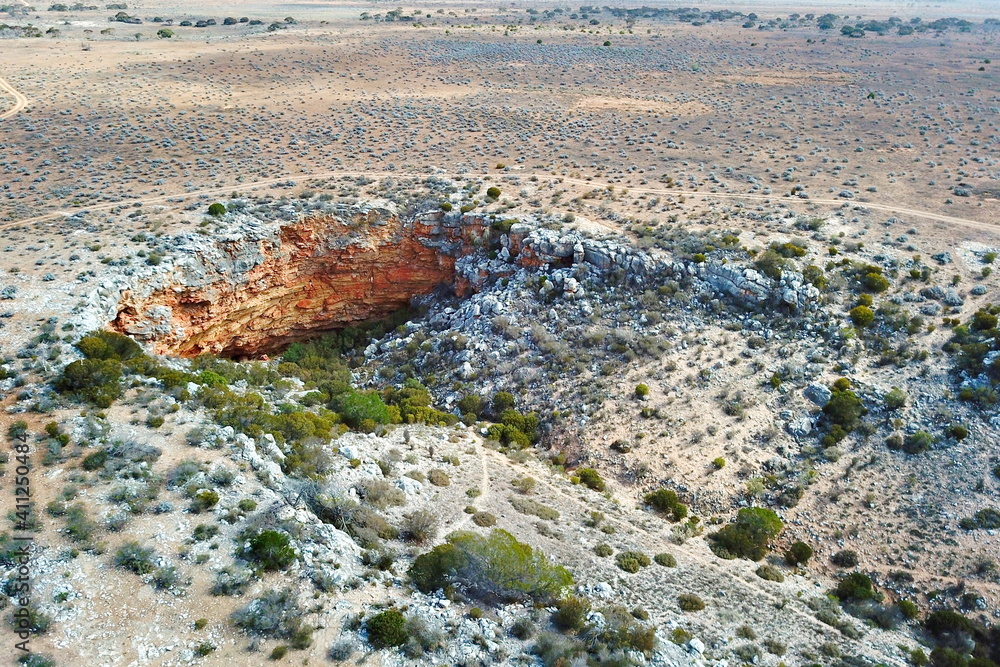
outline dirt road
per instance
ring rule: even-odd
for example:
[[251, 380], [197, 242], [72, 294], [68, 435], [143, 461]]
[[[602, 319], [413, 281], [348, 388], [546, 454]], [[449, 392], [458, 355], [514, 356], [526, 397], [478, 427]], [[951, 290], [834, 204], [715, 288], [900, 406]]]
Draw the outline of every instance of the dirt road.
[[0, 77], [0, 90], [1, 90], [13, 96], [15, 101], [14, 106], [10, 109], [0, 114], [0, 120], [12, 117], [24, 109], [28, 103], [28, 98], [19, 92], [2, 77]]

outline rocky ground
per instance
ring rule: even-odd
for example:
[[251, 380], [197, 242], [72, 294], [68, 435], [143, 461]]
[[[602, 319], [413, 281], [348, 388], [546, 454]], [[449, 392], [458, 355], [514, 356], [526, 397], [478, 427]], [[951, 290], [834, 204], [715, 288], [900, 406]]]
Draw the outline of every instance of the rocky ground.
[[88, 7], [4, 8], [0, 165], [0, 426], [1, 641], [28, 664], [258, 664], [264, 662], [479, 665], [921, 665], [982, 667], [999, 662], [1000, 554], [1000, 334], [997, 329], [995, 22], [974, 2], [962, 22], [932, 7], [922, 20], [891, 19], [888, 5], [865, 17], [823, 15], [826, 9], [622, 10], [436, 6], [419, 10], [301, 5], [285, 20], [271, 6], [220, 7], [233, 21], [184, 3], [130, 7], [115, 21]]
[[[631, 227], [627, 235], [561, 218], [445, 212], [434, 198], [408, 213], [386, 185], [373, 203], [339, 204], [320, 195], [290, 200], [222, 200], [228, 211], [179, 234], [145, 235], [142, 255], [121, 247], [74, 280], [23, 280], [11, 304], [50, 292], [74, 295], [65, 317], [11, 318], [4, 334], [17, 351], [7, 363], [7, 425], [23, 418], [33, 451], [37, 533], [34, 598], [50, 625], [31, 645], [63, 662], [159, 663], [242, 660], [249, 651], [302, 650], [321, 659], [371, 651], [364, 618], [390, 606], [420, 620], [404, 651], [375, 651], [369, 660], [480, 664], [551, 660], [575, 652], [572, 635], [553, 634], [544, 609], [415, 592], [406, 573], [414, 558], [455, 531], [504, 529], [568, 568], [591, 609], [585, 632], [596, 633], [622, 606], [656, 633], [652, 648], [621, 654], [633, 662], [656, 664], [792, 664], [866, 658], [878, 664], [904, 664], [926, 636], [901, 618], [872, 624], [869, 612], [844, 611], [825, 595], [848, 570], [867, 573], [882, 593], [888, 619], [897, 600], [915, 601], [920, 609], [958, 608], [988, 620], [997, 612], [996, 530], [958, 525], [989, 505], [996, 486], [993, 412], [956, 399], [963, 382], [942, 348], [954, 331], [928, 326], [943, 315], [963, 321], [989, 303], [988, 243], [964, 243], [934, 258], [922, 253], [920, 230], [852, 206], [821, 217], [727, 209], [727, 225]], [[207, 389], [228, 384], [228, 401], [255, 394], [283, 415], [315, 410], [314, 383], [283, 358], [237, 363], [163, 356], [158, 363], [190, 379], [176, 382], [167, 370], [138, 370], [109, 410], [77, 405], [53, 389], [80, 333], [111, 324], [163, 353], [212, 332], [258, 343], [238, 346], [242, 359], [261, 359], [299, 338], [287, 334], [337, 317], [339, 302], [280, 309], [254, 295], [293, 286], [315, 295], [338, 276], [362, 276], [364, 313], [389, 314], [404, 293], [414, 297], [418, 312], [380, 338], [362, 339], [348, 356], [355, 386], [384, 389], [417, 377], [430, 388], [433, 404], [469, 424], [388, 426], [321, 439], [287, 440], [223, 416]], [[706, 536], [745, 506], [774, 507], [786, 525], [767, 560], [782, 582], [761, 578], [759, 561], [719, 559]], [[523, 449], [490, 429], [490, 413], [468, 414], [468, 396], [489, 398], [509, 391], [517, 411], [539, 415], [536, 445]], [[868, 413], [844, 440], [824, 447], [822, 411], [837, 377], [847, 377]], [[290, 586], [280, 605], [313, 632], [297, 643], [291, 630], [240, 630], [232, 624], [251, 601]], [[295, 559], [279, 572], [249, 570], [248, 539], [266, 529], [287, 535]], [[420, 248], [445, 288], [423, 296], [426, 275], [370, 263], [383, 246]], [[658, 488], [671, 488], [701, 521], [674, 523], [650, 511], [642, 496]], [[328, 508], [330, 499], [355, 503], [373, 513], [357, 531]], [[858, 289], [850, 275], [856, 265], [878, 267], [890, 285], [876, 292]], [[622, 570], [618, 553], [670, 554], [677, 563]], [[929, 450], [910, 454], [886, 448], [889, 437], [930, 433]], [[779, 554], [797, 539], [817, 553], [806, 567], [789, 567]], [[868, 292], [878, 321], [862, 328], [847, 311]], [[121, 560], [131, 543], [151, 550], [136, 575]], [[75, 221], [78, 248], [100, 224], [81, 215]], [[700, 596], [705, 610], [683, 612], [676, 600], [685, 593]], [[297, 259], [322, 256], [338, 247], [338, 260], [322, 269]], [[597, 469], [603, 493], [581, 483], [578, 470]], [[233, 295], [232, 308], [196, 310], [224, 292]], [[847, 569], [830, 559], [846, 550], [858, 555]], [[205, 489], [218, 495], [209, 508], [197, 505]], [[905, 398], [889, 407], [888, 391], [898, 386]], [[94, 452], [109, 452], [109, 460], [90, 465]], [[422, 511], [420, 538], [408, 532]], [[531, 617], [530, 637], [514, 624]]]

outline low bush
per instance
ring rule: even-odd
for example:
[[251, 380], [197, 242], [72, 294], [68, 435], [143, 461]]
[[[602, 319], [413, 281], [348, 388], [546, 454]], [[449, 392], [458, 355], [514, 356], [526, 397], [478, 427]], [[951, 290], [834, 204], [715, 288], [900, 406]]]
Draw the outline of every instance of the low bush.
[[667, 516], [675, 522], [684, 519], [687, 515], [687, 506], [680, 502], [675, 491], [668, 489], [660, 489], [644, 496], [644, 502], [658, 512]]
[[795, 541], [784, 554], [784, 558], [787, 564], [794, 567], [800, 565], [805, 565], [813, 555], [813, 549], [807, 544], [801, 541]]
[[367, 619], [365, 626], [368, 636], [368, 640], [374, 649], [378, 649], [401, 646], [405, 644], [408, 638], [406, 627], [406, 620], [402, 613], [397, 610], [392, 609], [381, 612]]
[[116, 399], [120, 398], [123, 392], [121, 384], [122, 372], [122, 363], [113, 359], [85, 359], [72, 362], [66, 366], [55, 383], [55, 388], [58, 392], [82, 402], [88, 402], [101, 409], [110, 407]]
[[130, 541], [121, 546], [116, 552], [113, 561], [115, 566], [143, 576], [153, 571], [155, 567], [155, 554], [152, 548], [142, 547], [138, 542]]
[[[9, 624], [12, 629], [18, 632], [26, 632], [36, 635], [42, 635], [48, 632], [54, 620], [52, 616], [42, 611], [36, 602], [32, 601], [26, 606], [22, 607], [18, 607], [9, 614], [7, 618]], [[20, 613], [16, 617], [15, 613]]]
[[411, 615], [406, 620], [405, 631], [407, 635], [407, 640], [403, 647], [403, 654], [412, 659], [417, 659], [427, 654], [432, 653], [445, 646], [445, 636], [441, 631], [429, 623], [421, 616]]
[[488, 512], [477, 512], [472, 515], [472, 520], [477, 526], [484, 527], [491, 527], [495, 525], [497, 520], [495, 516]]
[[835, 553], [831, 556], [831, 562], [838, 566], [847, 568], [857, 566], [859, 561], [857, 553], [852, 550], [842, 550]]
[[677, 566], [677, 560], [671, 553], [659, 553], [654, 558], [654, 562], [661, 566], [672, 568]]
[[279, 591], [269, 590], [232, 614], [232, 622], [246, 633], [276, 639], [290, 639], [293, 647], [304, 648], [309, 645], [312, 628], [303, 624], [303, 612], [291, 590], [285, 589]]
[[686, 612], [699, 611], [705, 609], [705, 603], [699, 596], [692, 594], [680, 594], [677, 599], [680, 609]]
[[523, 514], [532, 515], [544, 520], [551, 521], [557, 520], [560, 516], [558, 511], [545, 505], [531, 499], [527, 498], [512, 496], [509, 500], [514, 509]]
[[763, 564], [757, 568], [755, 574], [762, 579], [779, 583], [784, 581], [784, 576], [778, 569], [768, 564]]
[[383, 479], [374, 479], [366, 481], [359, 485], [357, 490], [362, 499], [368, 504], [379, 509], [384, 509], [394, 506], [403, 506], [406, 502], [406, 497], [403, 491], [389, 482]]
[[248, 537], [244, 548], [241, 553], [242, 557], [255, 565], [262, 571], [278, 571], [287, 569], [296, 559], [297, 555], [294, 549], [290, 545], [290, 540], [287, 534], [272, 530], [265, 530]]
[[605, 543], [601, 543], [594, 547], [594, 552], [596, 556], [603, 557], [607, 557], [611, 556], [614, 552], [613, 548], [609, 545]]
[[181, 583], [181, 578], [175, 566], [164, 566], [156, 569], [153, 573], [151, 578], [151, 582], [155, 588], [162, 590], [169, 590], [175, 588]]
[[619, 552], [616, 558], [616, 565], [622, 570], [629, 573], [636, 573], [642, 568], [647, 567], [651, 562], [648, 556], [640, 552], [634, 551]]
[[189, 509], [194, 513], [198, 513], [209, 510], [215, 507], [219, 501], [219, 497], [218, 493], [210, 489], [200, 489], [194, 495]]
[[983, 529], [990, 530], [1000, 529], [1000, 510], [993, 508], [985, 508], [976, 512], [973, 517], [963, 518], [960, 522], [960, 527], [966, 530]]
[[535, 624], [529, 617], [521, 616], [511, 625], [511, 635], [520, 640], [526, 640], [533, 636], [536, 630]]
[[451, 484], [450, 476], [443, 470], [437, 469], [433, 469], [428, 472], [427, 477], [428, 481], [433, 485], [441, 487], [445, 487]]
[[854, 572], [849, 574], [839, 582], [835, 590], [836, 597], [843, 602], [859, 601], [873, 599], [876, 594], [871, 579], [863, 573]]
[[579, 479], [580, 483], [592, 490], [603, 492], [606, 487], [605, 481], [595, 469], [591, 468], [580, 468], [576, 470], [576, 475]]
[[723, 558], [745, 558], [751, 560], [760, 560], [767, 554], [769, 542], [780, 534], [783, 529], [783, 523], [773, 511], [765, 508], [754, 507], [740, 509], [734, 522], [709, 535], [710, 546], [714, 553]]
[[228, 596], [239, 595], [246, 591], [254, 579], [253, 571], [248, 568], [233, 565], [227, 566], [217, 571], [213, 585], [210, 591], [212, 595], [219, 596], [225, 595]]
[[65, 534], [74, 542], [89, 546], [91, 545], [93, 537], [98, 530], [98, 524], [89, 518], [83, 505], [78, 503], [68, 507], [65, 516], [66, 523]]
[[568, 596], [558, 602], [556, 611], [552, 615], [552, 621], [556, 628], [564, 632], [575, 632], [581, 630], [586, 623], [586, 618], [591, 609], [589, 601], [577, 596]]
[[399, 534], [405, 539], [420, 544], [433, 540], [437, 536], [438, 528], [438, 519], [434, 514], [426, 510], [416, 510], [405, 515], [401, 529]]
[[510, 533], [496, 529], [487, 537], [468, 532], [457, 532], [449, 536], [447, 542], [416, 558], [408, 573], [417, 588], [427, 593], [440, 589], [450, 590], [459, 589], [468, 596], [489, 602], [498, 601], [521, 601], [550, 602], [558, 598], [563, 588], [571, 584], [574, 579], [565, 568], [550, 563], [544, 554], [516, 540]]

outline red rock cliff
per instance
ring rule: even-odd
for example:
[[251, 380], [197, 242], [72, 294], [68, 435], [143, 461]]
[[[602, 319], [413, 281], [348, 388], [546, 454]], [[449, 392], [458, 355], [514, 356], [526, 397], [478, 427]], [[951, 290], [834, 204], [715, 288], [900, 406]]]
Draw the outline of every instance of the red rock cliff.
[[402, 221], [391, 209], [354, 209], [350, 216], [313, 216], [292, 224], [265, 226], [212, 241], [191, 240], [192, 245], [177, 256], [174, 269], [155, 284], [140, 285], [122, 293], [117, 318], [110, 324], [114, 329], [152, 342], [156, 353], [191, 356], [206, 352], [240, 356], [255, 356], [313, 336], [320, 332], [382, 317], [407, 305], [413, 296], [431, 293], [439, 285], [455, 286], [455, 257], [468, 249], [468, 240], [483, 232], [482, 225], [442, 224], [440, 219]]

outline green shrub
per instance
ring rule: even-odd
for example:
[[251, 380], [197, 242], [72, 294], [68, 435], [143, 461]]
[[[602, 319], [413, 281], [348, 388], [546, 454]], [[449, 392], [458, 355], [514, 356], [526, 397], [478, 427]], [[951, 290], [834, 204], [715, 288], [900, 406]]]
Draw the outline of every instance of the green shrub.
[[19, 607], [17, 611], [24, 610], [19, 616], [13, 615], [18, 612], [12, 611], [8, 616], [8, 623], [12, 629], [19, 632], [23, 631], [28, 632], [34, 635], [41, 635], [47, 633], [50, 628], [53, 621], [53, 617], [42, 611], [36, 602], [32, 601], [26, 606]]
[[893, 387], [884, 397], [884, 405], [887, 410], [897, 410], [905, 406], [907, 401], [907, 396], [905, 392], [897, 387]]
[[658, 553], [654, 558], [654, 562], [661, 566], [666, 567], [672, 568], [677, 566], [677, 560], [672, 554], [668, 553]]
[[496, 529], [487, 537], [468, 532], [456, 532], [449, 536], [447, 542], [416, 558], [409, 571], [409, 575], [418, 589], [427, 593], [440, 589], [460, 588], [469, 596], [486, 601], [523, 601], [550, 602], [558, 598], [562, 589], [574, 580], [565, 568], [550, 563], [544, 554], [516, 540], [510, 533]]
[[951, 437], [958, 441], [964, 440], [968, 435], [968, 431], [967, 427], [961, 424], [953, 424], [948, 428], [948, 432]]
[[859, 561], [857, 553], [852, 550], [842, 550], [835, 553], [831, 556], [831, 562], [838, 566], [847, 568], [857, 566]]
[[108, 408], [123, 392], [121, 384], [122, 363], [114, 359], [88, 359], [73, 361], [66, 366], [55, 383], [55, 389], [60, 393], [68, 395], [76, 400], [88, 402], [100, 408]]
[[290, 545], [290, 539], [286, 534], [272, 530], [265, 530], [249, 537], [242, 554], [245, 559], [255, 564], [263, 571], [277, 571], [286, 569], [296, 560], [296, 552]]
[[207, 489], [201, 489], [194, 494], [190, 508], [192, 512], [197, 513], [209, 510], [215, 507], [220, 499], [218, 493], [213, 490]]
[[602, 492], [606, 489], [606, 484], [604, 480], [597, 471], [592, 468], [579, 468], [576, 472], [577, 477], [579, 477], [581, 483], [585, 486], [596, 491]]
[[390, 409], [398, 411], [398, 418], [392, 414], [393, 423], [399, 421], [406, 423], [425, 423], [433, 425], [453, 425], [459, 422], [457, 417], [449, 412], [443, 412], [431, 407], [433, 398], [429, 390], [414, 378], [408, 378], [401, 389], [389, 389], [384, 392], [383, 396]]
[[602, 557], [607, 557], [611, 556], [614, 552], [613, 548], [609, 545], [605, 543], [600, 543], [594, 547], [594, 552], [597, 556]]
[[757, 270], [773, 280], [780, 280], [783, 272], [788, 266], [788, 261], [772, 249], [768, 249], [757, 257], [754, 263]]
[[491, 527], [495, 525], [497, 520], [493, 514], [486, 512], [477, 512], [472, 515], [472, 520], [477, 526], [484, 527]]
[[73, 345], [88, 359], [101, 360], [113, 360], [124, 362], [137, 359], [143, 356], [142, 348], [131, 338], [114, 332], [99, 330], [88, 333]]
[[556, 612], [552, 614], [552, 621], [556, 628], [564, 632], [575, 632], [581, 630], [586, 623], [586, 618], [591, 609], [589, 601], [584, 598], [576, 596], [568, 596], [558, 602]]
[[960, 522], [960, 527], [966, 530], [985, 529], [1000, 529], [1000, 511], [993, 508], [984, 508], [976, 513], [972, 518], [963, 518]]
[[87, 471], [94, 471], [103, 468], [109, 457], [107, 450], [102, 449], [91, 453], [85, 457], [81, 462], [81, 467]]
[[675, 522], [684, 519], [687, 515], [687, 506], [680, 502], [675, 491], [668, 489], [660, 489], [644, 496], [644, 502], [660, 513], [668, 516]]
[[875, 313], [868, 307], [863, 305], [859, 305], [849, 310], [849, 315], [855, 326], [862, 328], [866, 328], [872, 325], [875, 319]]
[[203, 541], [208, 540], [216, 536], [219, 531], [219, 527], [214, 524], [198, 524], [193, 531], [193, 539], [197, 541]]
[[686, 612], [699, 611], [705, 609], [705, 603], [699, 596], [692, 594], [680, 594], [677, 599], [680, 609]]
[[915, 620], [919, 615], [919, 607], [912, 601], [905, 599], [900, 599], [897, 605], [902, 616], [908, 620]]
[[161, 590], [169, 590], [175, 588], [182, 582], [179, 574], [174, 566], [165, 566], [157, 568], [153, 573], [150, 581], [155, 588]]
[[449, 212], [453, 210], [453, 206], [451, 202], [447, 201], [443, 201], [440, 206], [441, 210], [445, 212]]
[[208, 214], [214, 217], [219, 217], [223, 215], [227, 212], [225, 205], [219, 202], [215, 202], [208, 207]]
[[499, 198], [501, 194], [500, 188], [495, 186], [491, 186], [491, 187], [487, 189], [487, 197], [495, 200]]
[[783, 523], [773, 511], [765, 508], [752, 507], [740, 509], [735, 521], [708, 536], [711, 549], [719, 556], [725, 558], [739, 557], [757, 561], [761, 559], [768, 553], [768, 544], [783, 530]]
[[393, 418], [393, 414], [377, 392], [361, 392], [353, 390], [349, 390], [333, 398], [330, 407], [352, 428], [359, 428], [362, 421], [370, 420], [380, 425], [391, 423], [398, 420]]
[[865, 275], [863, 281], [864, 288], [870, 292], [879, 293], [886, 291], [890, 285], [888, 280], [879, 273], [872, 272]]
[[637, 573], [640, 569], [648, 566], [651, 562], [647, 555], [640, 552], [632, 551], [619, 552], [616, 558], [616, 565], [622, 570], [629, 573]]
[[789, 566], [805, 565], [813, 555], [813, 549], [807, 544], [801, 541], [795, 541], [784, 554], [785, 561]]
[[784, 577], [782, 573], [774, 567], [768, 564], [763, 564], [757, 568], [755, 574], [762, 579], [779, 583], [784, 581]]
[[634, 390], [634, 394], [637, 398], [642, 399], [648, 397], [650, 392], [649, 387], [645, 384], [637, 384]]
[[121, 546], [116, 552], [113, 560], [115, 566], [143, 576], [153, 571], [155, 567], [154, 561], [155, 555], [153, 549], [140, 546], [139, 542], [131, 541]]
[[72, 541], [86, 545], [90, 545], [93, 535], [98, 531], [98, 525], [87, 516], [86, 510], [82, 504], [75, 504], [68, 507], [66, 511], [66, 526], [65, 533]]
[[393, 609], [381, 612], [369, 618], [365, 624], [368, 635], [368, 639], [373, 648], [378, 649], [401, 646], [406, 643], [408, 636], [406, 629], [406, 620], [402, 613]]
[[712, 460], [712, 465], [716, 470], [720, 470], [724, 468], [726, 463], [724, 457], [718, 457]]
[[928, 451], [931, 447], [934, 441], [934, 437], [930, 434], [924, 431], [918, 431], [906, 436], [903, 441], [903, 449], [906, 453], [913, 454], [919, 454]]
[[31, 653], [23, 654], [17, 659], [17, 663], [23, 667], [56, 667], [56, 663], [54, 659], [45, 654], [30, 652]]
[[854, 572], [849, 574], [839, 582], [835, 592], [836, 596], [843, 602], [858, 601], [867, 600], [875, 597], [875, 593], [871, 579], [868, 576], [858, 572]]
[[845, 378], [841, 378], [834, 383], [832, 388], [831, 397], [823, 407], [823, 426], [829, 431], [822, 439], [823, 447], [829, 447], [834, 445], [860, 426], [860, 419], [869, 412], [864, 406], [860, 398], [851, 390], [849, 381]]

